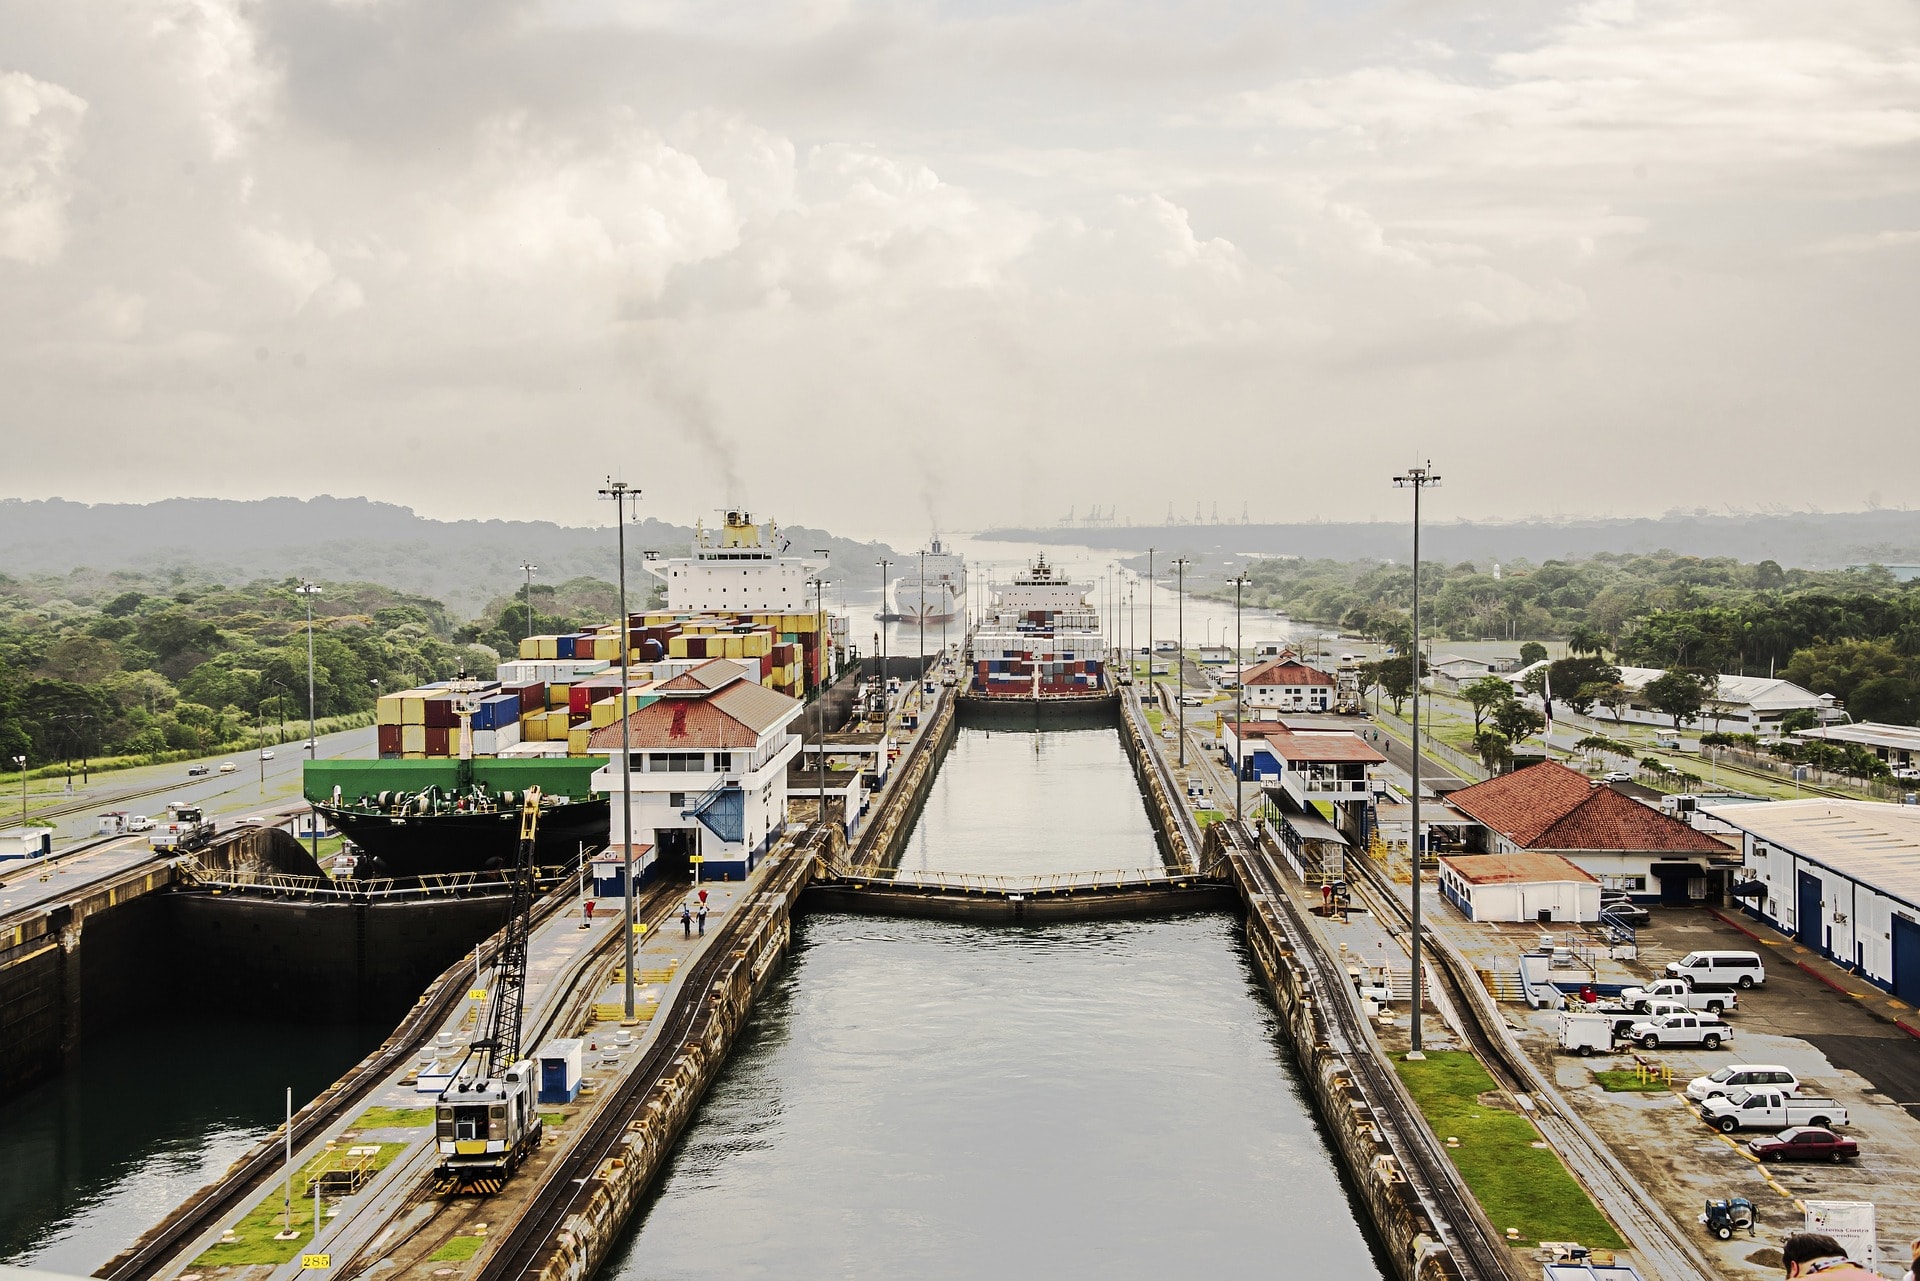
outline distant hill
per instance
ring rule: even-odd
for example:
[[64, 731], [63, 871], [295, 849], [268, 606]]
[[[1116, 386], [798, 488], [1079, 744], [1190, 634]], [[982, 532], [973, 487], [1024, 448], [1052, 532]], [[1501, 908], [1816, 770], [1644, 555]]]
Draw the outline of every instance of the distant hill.
[[[77, 568], [177, 571], [229, 582], [296, 575], [339, 581], [367, 581], [440, 599], [459, 617], [471, 616], [490, 600], [514, 590], [524, 581], [519, 565], [528, 559], [539, 566], [536, 581], [552, 583], [583, 574], [611, 580], [617, 569], [613, 530], [567, 527], [543, 521], [439, 521], [418, 516], [410, 508], [359, 498], [320, 497], [312, 499], [272, 498], [246, 501], [182, 498], [143, 504], [87, 504], [59, 500], [0, 500], [0, 573], [68, 573]], [[642, 551], [685, 556], [693, 530], [650, 519], [629, 527], [629, 584], [642, 600], [655, 581], [638, 569]], [[796, 550], [827, 548], [835, 558], [861, 566], [879, 556], [900, 558], [892, 549], [796, 526], [781, 528]]]
[[[1731, 557], [1748, 563], [1771, 559], [1786, 567], [1829, 569], [1854, 564], [1920, 564], [1920, 511], [1882, 510], [1837, 514], [1793, 513], [1741, 515], [1671, 514], [1659, 518], [1550, 521], [1426, 523], [1423, 527], [1422, 559], [1450, 562], [1573, 559], [1604, 552], [1643, 553], [1665, 550], [1704, 557]], [[977, 536], [984, 539], [1051, 545], [1079, 545], [1144, 552], [1151, 546], [1170, 553], [1291, 555], [1310, 559], [1406, 561], [1410, 555], [1410, 524], [1402, 521], [1296, 524], [1223, 524], [991, 530]]]

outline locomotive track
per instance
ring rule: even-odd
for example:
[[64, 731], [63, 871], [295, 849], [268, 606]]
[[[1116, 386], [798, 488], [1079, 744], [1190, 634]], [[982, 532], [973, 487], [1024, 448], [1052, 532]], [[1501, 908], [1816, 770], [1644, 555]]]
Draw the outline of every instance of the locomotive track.
[[[208, 1185], [129, 1249], [93, 1274], [107, 1281], [141, 1281], [155, 1273], [284, 1171], [285, 1127], [280, 1127], [217, 1181]], [[293, 1117], [293, 1146], [297, 1152], [391, 1078], [399, 1067], [433, 1039], [466, 996], [471, 972], [465, 959], [437, 978], [380, 1048]], [[549, 893], [536, 910], [536, 927], [572, 904], [571, 886]], [[652, 911], [658, 901], [678, 895], [679, 885], [658, 885], [636, 905], [636, 914]]]
[[[578, 1140], [548, 1169], [539, 1193], [485, 1255], [472, 1275], [476, 1281], [515, 1281], [539, 1274], [561, 1228], [588, 1195], [603, 1162], [615, 1154], [632, 1121], [644, 1112], [663, 1076], [689, 1043], [703, 1037], [714, 1015], [713, 986], [725, 967], [735, 962], [739, 936], [750, 930], [757, 912], [729, 915], [717, 937], [684, 972], [676, 999], [653, 1017], [657, 1030], [636, 1064], [606, 1103], [595, 1112]], [[815, 856], [805, 841], [788, 856], [798, 865]], [[774, 870], [767, 884], [781, 873]]]
[[1521, 1281], [1522, 1276], [1511, 1248], [1489, 1222], [1394, 1073], [1350, 997], [1348, 979], [1311, 940], [1310, 927], [1286, 891], [1265, 850], [1249, 847], [1231, 824], [1222, 824], [1227, 842], [1235, 844], [1258, 885], [1304, 945], [1295, 956], [1310, 973], [1313, 989], [1323, 997], [1318, 1004], [1330, 1023], [1330, 1038], [1374, 1105], [1373, 1114], [1402, 1169], [1445, 1234], [1464, 1275], [1474, 1281]]
[[[1566, 1106], [1556, 1091], [1507, 1035], [1505, 1021], [1478, 979], [1432, 931], [1422, 926], [1423, 952], [1450, 999], [1472, 1051], [1504, 1091], [1533, 1105], [1527, 1115], [1663, 1281], [1712, 1281], [1716, 1272], [1664, 1210], [1623, 1167], [1600, 1138]], [[1411, 929], [1411, 912], [1369, 857], [1348, 859], [1348, 868], [1360, 867], [1375, 913], [1392, 917], [1403, 933]]]

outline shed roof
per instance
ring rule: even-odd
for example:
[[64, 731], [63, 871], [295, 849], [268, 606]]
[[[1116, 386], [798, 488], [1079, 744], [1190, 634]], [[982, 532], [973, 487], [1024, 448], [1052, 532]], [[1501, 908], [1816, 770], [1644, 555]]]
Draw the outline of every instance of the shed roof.
[[1562, 882], [1599, 883], [1596, 878], [1564, 857], [1552, 853], [1525, 852], [1516, 854], [1442, 855], [1439, 861], [1456, 872], [1462, 879], [1473, 885], [1530, 884]]
[[1797, 731], [1795, 737], [1894, 749], [1920, 753], [1920, 728], [1871, 722], [1858, 722], [1814, 729]]
[[1762, 841], [1804, 856], [1920, 909], [1920, 807], [1890, 803], [1816, 798], [1758, 804], [1705, 807], [1713, 816]]
[[1557, 762], [1546, 761], [1455, 791], [1447, 798], [1457, 809], [1528, 850], [1616, 850], [1620, 851], [1726, 853], [1728, 848], [1710, 835], [1587, 778]]
[[1319, 730], [1295, 731], [1278, 722], [1268, 721], [1224, 722], [1223, 729], [1238, 738], [1263, 739], [1278, 758], [1285, 761], [1311, 763], [1348, 762], [1379, 763], [1387, 758], [1349, 730]]
[[1242, 675], [1242, 684], [1248, 686], [1333, 686], [1337, 683], [1332, 675], [1291, 658], [1276, 658], [1256, 665]]
[[[709, 663], [685, 673], [683, 677], [723, 678], [723, 683], [713, 689], [690, 688], [677, 698], [665, 698], [633, 712], [627, 720], [634, 750], [685, 750], [746, 748], [754, 746], [762, 735], [796, 716], [802, 706], [799, 701], [772, 689], [719, 672], [707, 672], [717, 664]], [[594, 730], [589, 739], [589, 748], [619, 751], [623, 738], [620, 721]], [[722, 659], [716, 663], [737, 673], [740, 668]]]

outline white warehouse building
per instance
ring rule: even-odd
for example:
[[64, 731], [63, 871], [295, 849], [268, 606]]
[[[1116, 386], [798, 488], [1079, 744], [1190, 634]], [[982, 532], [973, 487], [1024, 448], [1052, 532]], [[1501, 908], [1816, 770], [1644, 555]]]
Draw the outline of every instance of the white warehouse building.
[[1741, 832], [1745, 881], [1733, 890], [1750, 914], [1911, 1003], [1920, 1003], [1920, 807], [1851, 800], [1807, 799], [1764, 804], [1707, 807], [1709, 812]]
[[[1694, 726], [1703, 730], [1753, 734], [1769, 737], [1780, 735], [1783, 718], [1792, 711], [1811, 710], [1825, 722], [1836, 715], [1832, 696], [1817, 695], [1789, 681], [1768, 677], [1751, 677], [1720, 674], [1715, 690], [1705, 699]], [[1672, 725], [1672, 717], [1651, 707], [1643, 692], [1647, 685], [1665, 674], [1665, 670], [1621, 665], [1621, 683], [1628, 692], [1628, 703], [1620, 709], [1620, 722], [1665, 726]], [[1503, 676], [1519, 689], [1529, 674], [1548, 663], [1544, 660]], [[1590, 716], [1599, 721], [1613, 720], [1612, 711], [1596, 705]], [[1526, 701], [1537, 709], [1541, 705], [1538, 696], [1526, 695]]]

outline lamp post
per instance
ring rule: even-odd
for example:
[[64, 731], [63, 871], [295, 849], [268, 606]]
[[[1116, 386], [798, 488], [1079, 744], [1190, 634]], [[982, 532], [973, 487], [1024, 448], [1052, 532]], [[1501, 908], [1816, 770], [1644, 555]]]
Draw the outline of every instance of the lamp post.
[[[540, 567], [524, 560], [519, 566], [525, 575], [525, 594], [526, 634], [528, 639], [532, 638], [534, 622], [531, 604], [531, 574]], [[623, 623], [623, 639], [625, 634]]]
[[875, 562], [881, 573], [881, 624], [877, 635], [879, 654], [878, 685], [883, 713], [883, 733], [881, 747], [882, 753], [886, 752], [891, 720], [891, 705], [888, 695], [886, 597], [888, 571], [893, 561], [884, 558]]
[[[818, 779], [818, 822], [821, 827], [825, 827], [828, 819], [826, 795], [826, 766], [824, 744], [825, 723], [823, 710], [819, 705], [820, 684], [815, 682], [815, 705], [812, 710], [815, 723]], [[807, 585], [813, 588], [816, 599], [816, 646], [823, 644], [825, 639], [823, 594], [827, 581], [816, 575], [808, 580]]]
[[[1178, 764], [1183, 768], [1185, 764], [1184, 671], [1184, 570], [1190, 562], [1186, 557], [1178, 557], [1173, 563], [1178, 575], [1176, 603], [1177, 611], [1177, 633], [1175, 659], [1177, 674], [1178, 729]], [[1151, 658], [1148, 666], [1151, 671]]]
[[916, 679], [916, 707], [921, 706], [921, 697], [924, 690], [926, 669], [924, 649], [925, 633], [925, 607], [926, 601], [925, 550], [920, 550], [919, 555], [919, 595], [918, 618], [918, 661], [919, 673]]
[[1412, 638], [1409, 657], [1412, 690], [1410, 738], [1412, 772], [1410, 828], [1411, 882], [1411, 1049], [1408, 1057], [1425, 1058], [1422, 1047], [1421, 918], [1420, 869], [1422, 850], [1420, 823], [1421, 750], [1420, 729], [1420, 553], [1420, 514], [1422, 490], [1439, 484], [1441, 478], [1432, 472], [1430, 462], [1393, 478], [1394, 486], [1413, 490], [1413, 545]]
[[631, 730], [628, 700], [630, 661], [630, 644], [624, 563], [624, 535], [628, 499], [638, 500], [639, 492], [610, 477], [598, 495], [616, 502], [617, 548], [621, 651], [620, 721], [622, 729], [622, 803], [623, 883], [624, 1010], [626, 1021], [635, 1020], [635, 973], [632, 817], [631, 794]]
[[24, 755], [15, 755], [13, 761], [20, 774], [21, 796], [21, 816], [23, 825], [26, 820], [28, 811], [27, 804], [27, 780], [26, 769], [28, 758]]
[[1242, 621], [1242, 594], [1249, 581], [1243, 573], [1230, 580], [1235, 588], [1235, 642], [1233, 662], [1235, 689], [1235, 733], [1236, 749], [1235, 772], [1235, 820], [1237, 824], [1243, 822], [1242, 784], [1244, 779], [1246, 747], [1244, 733], [1241, 671]]
[[[1153, 670], [1155, 647], [1154, 620], [1154, 594], [1157, 587], [1157, 579], [1154, 567], [1155, 550], [1151, 545], [1149, 549], [1148, 602], [1148, 653], [1147, 674], [1149, 690], [1153, 692]], [[1154, 698], [1157, 705], [1157, 691]]]
[[[296, 591], [305, 599], [307, 618], [309, 732], [306, 748], [308, 761], [317, 760], [317, 736], [315, 724], [315, 674], [313, 616], [313, 597], [322, 593], [319, 586], [303, 579]], [[318, 832], [317, 812], [310, 809], [310, 851], [317, 863]]]

